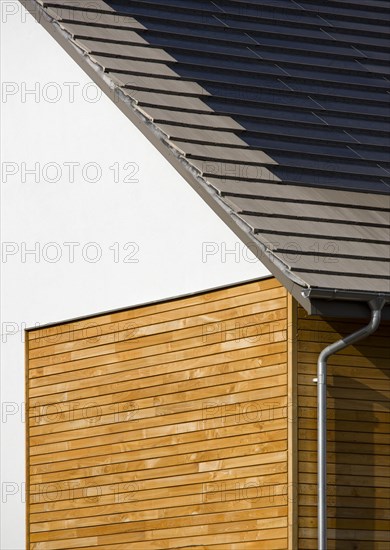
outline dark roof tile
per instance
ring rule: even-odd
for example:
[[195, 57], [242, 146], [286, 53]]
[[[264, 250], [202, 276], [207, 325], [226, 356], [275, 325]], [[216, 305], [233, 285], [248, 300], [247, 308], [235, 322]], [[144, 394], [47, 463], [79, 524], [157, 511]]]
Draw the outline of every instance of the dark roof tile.
[[129, 108], [138, 109], [150, 124], [161, 130], [161, 137], [183, 160], [188, 181], [220, 212], [228, 212], [233, 226], [241, 236], [244, 229], [248, 244], [259, 248], [257, 255], [285, 282], [289, 279], [302, 287], [390, 293], [390, 197], [388, 64], [390, 53], [390, 36], [386, 22], [390, 13], [390, 4], [381, 0], [332, 0], [322, 3], [311, 0], [250, 0], [168, 0], [164, 3], [151, 0], [90, 1], [62, 0], [47, 2], [39, 1], [53, 19], [54, 34], [59, 24], [101, 69], [101, 75], [133, 100]]

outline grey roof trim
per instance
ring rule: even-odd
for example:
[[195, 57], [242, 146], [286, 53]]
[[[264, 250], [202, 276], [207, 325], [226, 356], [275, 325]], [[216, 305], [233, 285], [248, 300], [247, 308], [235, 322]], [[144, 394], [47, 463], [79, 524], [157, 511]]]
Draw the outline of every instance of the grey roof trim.
[[[258, 258], [275, 276], [309, 313], [314, 313], [316, 308], [312, 301], [318, 299], [309, 293], [304, 294], [303, 289], [309, 289], [310, 285], [301, 278], [298, 270], [294, 272], [272, 249], [258, 239], [252, 227], [241, 217], [239, 212], [230, 207], [224, 199], [224, 195], [206, 179], [196, 162], [190, 162], [191, 155], [186, 154], [174, 143], [170, 141], [169, 137], [162, 128], [157, 126], [142, 108], [120, 89], [120, 82], [115, 82], [98, 63], [93, 60], [86, 51], [76, 44], [71, 34], [66, 31], [42, 6], [42, 0], [19, 0], [26, 8], [44, 27], [61, 46], [117, 106], [184, 178], [237, 236], [242, 241], [247, 245]], [[340, 294], [335, 295], [330, 304], [342, 298]], [[335, 315], [339, 315], [339, 308], [334, 306]], [[390, 297], [390, 292], [384, 295]], [[351, 301], [359, 299], [355, 297]], [[349, 299], [346, 304], [350, 303]]]
[[288, 273], [288, 268], [263, 245], [251, 235], [250, 230], [221, 199], [212, 186], [207, 184], [205, 179], [200, 176], [186, 158], [171, 145], [167, 141], [167, 137], [137, 108], [136, 104], [115, 85], [101, 69], [99, 65], [93, 63], [84, 51], [80, 49], [71, 41], [71, 37], [59, 26], [57, 21], [53, 18], [34, 0], [19, 0], [26, 8], [102, 90], [164, 156], [185, 179], [191, 186], [219, 216], [244, 244], [249, 245], [251, 250], [265, 266], [307, 310], [308, 306], [307, 300], [302, 297], [301, 290], [307, 286], [299, 277], [295, 277]]
[[362, 301], [367, 302], [371, 300], [376, 297], [379, 297], [384, 299], [386, 303], [390, 303], [390, 295], [385, 293], [375, 292], [360, 292], [343, 290], [333, 289], [310, 288], [302, 291], [304, 296], [311, 299], [337, 300], [337, 299], [349, 301]]

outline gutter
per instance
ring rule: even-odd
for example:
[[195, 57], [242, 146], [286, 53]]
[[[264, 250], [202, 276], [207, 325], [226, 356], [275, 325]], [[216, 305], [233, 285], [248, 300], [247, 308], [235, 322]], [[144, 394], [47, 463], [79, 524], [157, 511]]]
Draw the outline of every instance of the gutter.
[[377, 330], [381, 320], [382, 310], [386, 302], [383, 298], [378, 297], [369, 301], [368, 304], [371, 310], [371, 318], [369, 323], [365, 326], [352, 334], [329, 345], [319, 355], [317, 367], [317, 377], [313, 381], [317, 383], [318, 415], [317, 419], [318, 457], [318, 550], [327, 550], [327, 466], [326, 462], [327, 428], [327, 360], [333, 354], [367, 337]]
[[303, 289], [301, 293], [304, 298], [311, 300], [316, 299], [327, 300], [331, 301], [332, 300], [359, 301], [369, 303], [371, 299], [381, 298], [390, 303], [390, 292], [382, 292], [354, 291], [333, 289], [315, 288], [311, 287], [309, 288]]

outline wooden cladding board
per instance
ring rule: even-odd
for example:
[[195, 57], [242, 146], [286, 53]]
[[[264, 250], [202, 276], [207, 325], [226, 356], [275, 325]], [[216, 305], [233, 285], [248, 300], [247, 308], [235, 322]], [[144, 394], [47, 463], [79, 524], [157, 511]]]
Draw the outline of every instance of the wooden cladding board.
[[[382, 323], [379, 331], [355, 346], [351, 346], [331, 357], [329, 361], [328, 377], [328, 550], [388, 550], [390, 546], [390, 386], [390, 323]], [[316, 364], [319, 352], [329, 344], [363, 326], [365, 321], [352, 322], [309, 317], [300, 307], [298, 322], [298, 447], [298, 482], [299, 550], [317, 550], [317, 471], [316, 386], [312, 381], [316, 374]]]
[[29, 332], [27, 345], [28, 449], [28, 548], [38, 550], [88, 548], [139, 550], [184, 548], [188, 549], [287, 550], [288, 526], [288, 490], [287, 438], [288, 426], [287, 360], [287, 293], [274, 278], [263, 280], [181, 299], [127, 310]]

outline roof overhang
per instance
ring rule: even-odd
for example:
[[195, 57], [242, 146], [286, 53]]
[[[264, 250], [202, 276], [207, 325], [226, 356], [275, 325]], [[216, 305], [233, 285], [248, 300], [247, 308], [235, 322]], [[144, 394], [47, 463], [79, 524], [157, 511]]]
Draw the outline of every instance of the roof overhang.
[[307, 307], [304, 306], [307, 310], [309, 314], [333, 317], [364, 318], [369, 318], [371, 313], [369, 302], [374, 299], [382, 298], [386, 303], [382, 311], [382, 320], [390, 320], [390, 294], [368, 293], [362, 293], [347, 291], [342, 291], [335, 289], [330, 289], [310, 288], [302, 291], [304, 300], [307, 300]]
[[[128, 96], [123, 93], [120, 88], [113, 83], [99, 65], [92, 62], [82, 49], [69, 39], [68, 35], [52, 17], [48, 14], [37, 0], [18, 0], [86, 73], [116, 105], [124, 114], [158, 150], [222, 220], [251, 251], [305, 309], [309, 315], [320, 315], [332, 317], [366, 318], [370, 311], [368, 303], [373, 297], [378, 297], [378, 293], [357, 293], [333, 289], [311, 288], [298, 277], [290, 272], [284, 264], [253, 236], [248, 226], [221, 199], [215, 189], [202, 178], [184, 156], [167, 141], [165, 134], [159, 131]], [[390, 292], [382, 297], [388, 302], [383, 311], [383, 319], [390, 319]]]

